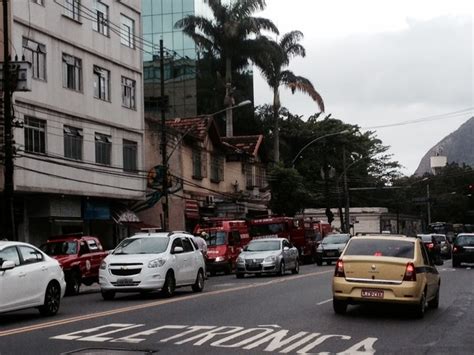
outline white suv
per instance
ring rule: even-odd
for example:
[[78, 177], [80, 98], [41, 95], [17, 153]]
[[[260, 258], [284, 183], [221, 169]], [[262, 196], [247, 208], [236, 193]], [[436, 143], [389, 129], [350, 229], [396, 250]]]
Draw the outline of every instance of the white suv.
[[114, 251], [105, 258], [100, 267], [99, 274], [99, 281], [103, 298], [107, 300], [113, 299], [116, 292], [144, 292], [161, 290], [163, 295], [169, 297], [173, 295], [176, 287], [189, 286], [196, 292], [202, 292], [204, 285], [204, 276], [205, 264], [203, 256], [194, 241], [192, 235], [185, 232], [161, 232], [159, 233], [140, 233], [124, 240], [116, 247]]

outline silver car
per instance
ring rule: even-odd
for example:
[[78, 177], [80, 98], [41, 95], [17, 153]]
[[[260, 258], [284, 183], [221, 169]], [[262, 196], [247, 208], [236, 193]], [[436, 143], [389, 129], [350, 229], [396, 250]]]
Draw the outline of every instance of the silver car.
[[242, 278], [247, 274], [276, 273], [282, 276], [286, 271], [291, 270], [293, 274], [299, 273], [299, 266], [298, 251], [287, 239], [281, 238], [266, 238], [264, 239], [254, 239], [248, 244], [240, 254], [236, 261], [236, 278]]
[[329, 265], [334, 261], [338, 260], [338, 259], [345, 247], [350, 238], [350, 234], [331, 234], [326, 236], [319, 245], [316, 251], [316, 262], [318, 266], [321, 266], [324, 261]]

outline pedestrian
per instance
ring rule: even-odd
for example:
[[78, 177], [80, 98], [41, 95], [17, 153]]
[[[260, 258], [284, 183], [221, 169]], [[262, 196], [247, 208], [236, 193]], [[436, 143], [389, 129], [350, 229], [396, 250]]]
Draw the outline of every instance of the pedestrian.
[[[207, 245], [206, 241], [207, 237], [207, 233], [203, 231], [202, 231], [200, 236], [193, 236], [194, 241], [198, 248], [201, 252], [203, 256], [205, 263], [207, 259]], [[205, 273], [205, 277], [207, 280], [207, 270], [205, 270], [204, 275]]]

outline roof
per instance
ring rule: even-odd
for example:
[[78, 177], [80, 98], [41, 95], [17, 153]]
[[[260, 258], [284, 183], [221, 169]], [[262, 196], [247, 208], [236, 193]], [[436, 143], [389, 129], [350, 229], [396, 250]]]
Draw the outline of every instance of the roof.
[[234, 147], [252, 156], [256, 157], [258, 153], [263, 140], [263, 135], [251, 135], [247, 136], [243, 136], [223, 137], [222, 140], [225, 143], [229, 144]]
[[211, 126], [215, 125], [211, 117], [207, 116], [203, 116], [199, 117], [177, 118], [167, 120], [166, 123], [167, 126], [173, 128], [181, 133], [188, 135], [193, 136], [201, 140], [204, 140], [208, 133]]

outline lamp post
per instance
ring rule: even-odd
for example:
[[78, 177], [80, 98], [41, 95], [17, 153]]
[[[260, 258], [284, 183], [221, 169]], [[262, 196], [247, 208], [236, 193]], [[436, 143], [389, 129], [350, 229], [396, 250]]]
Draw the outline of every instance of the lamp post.
[[426, 194], [427, 212], [427, 228], [431, 222], [431, 210], [430, 197], [430, 193], [429, 178], [425, 177], [427, 178], [422, 179], [422, 181], [426, 181]]
[[350, 130], [344, 130], [342, 131], [336, 132], [327, 134], [322, 136], [317, 137], [308, 143], [302, 148], [301, 149], [292, 160], [291, 163], [291, 165], [294, 169], [296, 159], [301, 155], [301, 153], [311, 145], [317, 142], [318, 141], [328, 137], [342, 134], [349, 133], [350, 133]]

